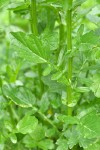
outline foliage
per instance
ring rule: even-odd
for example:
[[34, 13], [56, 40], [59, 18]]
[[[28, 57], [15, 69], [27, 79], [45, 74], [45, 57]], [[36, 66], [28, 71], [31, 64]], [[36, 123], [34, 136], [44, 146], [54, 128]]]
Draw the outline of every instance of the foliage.
[[65, 1], [57, 0], [0, 0], [0, 10], [1, 14], [0, 29], [0, 81], [0, 150], [50, 150], [56, 150], [100, 150], [100, 1], [98, 0], [63, 0]]

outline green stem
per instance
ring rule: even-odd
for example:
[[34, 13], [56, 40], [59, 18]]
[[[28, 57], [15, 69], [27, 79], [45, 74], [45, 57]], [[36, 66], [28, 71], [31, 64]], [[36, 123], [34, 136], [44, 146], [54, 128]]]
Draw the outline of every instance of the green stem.
[[36, 10], [36, 0], [31, 0], [31, 12], [30, 10], [31, 16], [31, 27], [32, 33], [36, 36], [38, 36], [37, 21], [37, 17]]
[[42, 112], [38, 110], [37, 113], [47, 122], [55, 129], [58, 134], [60, 134], [59, 130], [57, 128], [52, 121], [48, 118], [47, 119], [47, 115], [46, 117]]
[[[37, 24], [37, 20], [36, 7], [36, 0], [31, 0], [31, 7], [30, 11], [31, 17], [31, 27], [32, 33], [36, 36], [38, 36], [38, 31]], [[38, 73], [40, 85], [40, 99], [42, 95], [44, 90], [44, 86], [42, 80], [41, 82], [42, 70], [41, 64], [38, 64]]]
[[45, 120], [43, 121], [45, 121], [53, 127], [60, 136], [60, 132], [56, 126], [52, 121], [53, 120], [51, 120], [44, 114], [39, 110], [37, 109], [39, 108], [33, 107], [33, 110], [40, 116]]
[[58, 55], [56, 56], [59, 56], [59, 54], [63, 46], [64, 40], [65, 39], [64, 32], [64, 26], [61, 19], [61, 14], [59, 14], [59, 44]]
[[[72, 10], [68, 9], [67, 12], [67, 50], [72, 50]], [[72, 64], [73, 58], [71, 57], [69, 58], [68, 59], [68, 77], [67, 75], [68, 79], [68, 82], [69, 80], [70, 84], [67, 88], [67, 100], [68, 106], [70, 106], [68, 105], [72, 103], [72, 90], [71, 86], [72, 76]], [[72, 113], [72, 108], [70, 107], [68, 107], [68, 115], [70, 115], [71, 117]], [[69, 7], [73, 6], [72, 5], [72, 0], [68, 0]]]

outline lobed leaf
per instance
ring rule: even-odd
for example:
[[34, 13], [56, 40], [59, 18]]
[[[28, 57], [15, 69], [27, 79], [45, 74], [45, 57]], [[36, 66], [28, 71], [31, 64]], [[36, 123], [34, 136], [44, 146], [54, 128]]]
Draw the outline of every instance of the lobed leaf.
[[45, 139], [43, 140], [38, 143], [38, 147], [42, 149], [43, 150], [45, 150], [54, 149], [54, 145], [52, 140], [50, 139]]
[[38, 121], [36, 117], [27, 115], [23, 117], [18, 123], [16, 127], [18, 129], [16, 131], [23, 134], [32, 133], [36, 128], [38, 124]]
[[58, 146], [57, 145], [57, 150], [68, 150], [68, 144], [66, 139], [61, 138], [59, 139], [58, 139], [56, 143]]

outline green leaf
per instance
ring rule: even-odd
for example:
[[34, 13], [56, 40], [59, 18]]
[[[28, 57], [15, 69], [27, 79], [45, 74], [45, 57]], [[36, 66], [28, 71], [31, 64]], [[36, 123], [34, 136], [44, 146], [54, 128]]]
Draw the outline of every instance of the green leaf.
[[66, 0], [68, 1], [65, 0], [61, 2], [63, 3], [62, 4], [64, 11], [70, 10], [71, 8], [71, 1]]
[[57, 37], [59, 37], [57, 32], [50, 33], [50, 31], [46, 30], [45, 31], [41, 36], [41, 38], [45, 44], [49, 44], [50, 48], [50, 50], [56, 50], [58, 48], [59, 42], [59, 38]]
[[25, 147], [30, 148], [35, 148], [37, 146], [37, 142], [34, 140], [33, 139], [30, 135], [26, 135], [23, 139], [23, 143], [25, 144]]
[[37, 125], [36, 129], [30, 134], [30, 135], [34, 141], [38, 142], [39, 141], [45, 138], [45, 128], [41, 125]]
[[3, 85], [2, 89], [3, 93], [6, 97], [11, 99], [15, 104], [20, 106], [23, 107], [32, 107], [34, 104], [36, 99], [35, 96], [30, 92], [32, 91], [26, 90], [28, 89], [22, 88], [23, 87], [17, 88], [17, 87], [13, 85], [10, 85], [6, 84], [8, 85]]
[[39, 63], [47, 63], [47, 62], [49, 59], [50, 55], [50, 51], [48, 45], [47, 45], [37, 37], [33, 35], [28, 35], [22, 32], [12, 32], [11, 34], [13, 35], [16, 40], [17, 38], [17, 41], [13, 42], [14, 48], [15, 46], [17, 53], [18, 51], [19, 56], [30, 62]]
[[[88, 146], [89, 147], [83, 150], [100, 150], [100, 142], [97, 142], [96, 141]], [[95, 142], [96, 142], [96, 143]]]
[[4, 109], [8, 104], [6, 100], [3, 96], [0, 96], [0, 110]]
[[32, 133], [36, 128], [38, 124], [38, 121], [36, 117], [32, 116], [27, 116], [27, 115], [21, 119], [18, 123], [16, 127], [18, 129], [16, 131], [23, 134]]
[[45, 136], [50, 138], [55, 137], [56, 133], [56, 130], [53, 128], [49, 128], [48, 130], [48, 127], [45, 131]]
[[[84, 147], [82, 148], [86, 149], [92, 145], [96, 142], [96, 139], [94, 138], [92, 139], [84, 138], [81, 136], [80, 135], [79, 142], [80, 147]], [[91, 149], [90, 148], [90, 150], [91, 150]]]
[[15, 134], [11, 134], [10, 137], [10, 141], [11, 139], [12, 143], [16, 144], [17, 142], [17, 138]]
[[99, 98], [100, 98], [100, 74], [95, 74], [97, 75], [94, 75], [92, 79], [93, 83], [92, 84], [91, 89], [94, 93], [95, 96]]
[[76, 145], [77, 145], [79, 138], [79, 132], [75, 129], [77, 128], [72, 128], [72, 130], [71, 134], [68, 139], [68, 144], [70, 149], [71, 149]]
[[44, 6], [50, 7], [50, 8], [54, 9], [61, 8], [62, 7], [60, 2], [59, 1], [51, 0], [47, 1], [49, 0], [37, 0], [37, 3], [43, 7]]
[[91, 112], [83, 117], [84, 118], [81, 118], [79, 126], [79, 129], [83, 137], [88, 138], [92, 139], [90, 138], [96, 138], [100, 137], [100, 116], [97, 114], [96, 113], [94, 110], [93, 112]]
[[76, 91], [82, 93], [89, 92], [90, 90], [90, 88], [88, 87], [78, 87], [77, 86]]
[[54, 145], [52, 140], [48, 139], [45, 139], [43, 140], [38, 143], [38, 147], [42, 149], [43, 150], [45, 150], [54, 149]]
[[90, 21], [96, 24], [98, 24], [100, 21], [100, 17], [96, 16], [97, 15], [88, 14], [87, 17], [89, 20]]
[[60, 107], [62, 103], [61, 102], [61, 98], [57, 97], [56, 95], [54, 96], [53, 97], [51, 93], [50, 98], [51, 98], [50, 102], [52, 106], [52, 107], [56, 109]]
[[56, 143], [58, 145], [57, 150], [68, 150], [68, 143], [66, 142], [69, 142], [65, 139], [61, 138], [62, 139], [58, 139]]
[[52, 70], [52, 69], [51, 65], [48, 65], [43, 72], [43, 76], [45, 76], [49, 75]]
[[42, 96], [41, 100], [39, 102], [39, 107], [41, 112], [43, 113], [47, 111], [49, 107], [50, 102], [49, 101], [48, 97], [48, 93], [44, 93]]
[[25, 10], [27, 12], [29, 5], [28, 1], [27, 3], [23, 2], [22, 2], [17, 3], [19, 2], [15, 2], [10, 4], [8, 9], [14, 11], [14, 13], [23, 13], [24, 12], [25, 14]]
[[83, 4], [86, 0], [75, 0], [77, 1], [73, 2], [73, 4], [72, 8], [75, 8]]
[[66, 86], [63, 84], [61, 84], [56, 81], [52, 81], [51, 79], [51, 75], [48, 76], [44, 77], [42, 77], [42, 79], [43, 83], [49, 87], [49, 91], [51, 92], [55, 92], [60, 94], [60, 92], [61, 94], [63, 89], [64, 91]]
[[79, 122], [78, 118], [74, 116], [75, 117], [63, 115], [59, 115], [58, 118], [60, 121], [66, 123], [66, 125], [71, 124], [78, 124]]
[[84, 43], [89, 43], [93, 45], [97, 45], [98, 42], [99, 44], [99, 40], [94, 31], [91, 31], [85, 34], [81, 37], [81, 42]]
[[81, 24], [80, 27], [79, 27], [77, 32], [78, 36], [82, 36], [82, 35], [84, 31], [84, 24]]
[[57, 82], [67, 85], [69, 85], [69, 83], [67, 79], [64, 74], [65, 74], [65, 70], [61, 70], [63, 71], [58, 71], [54, 74], [52, 75], [51, 80], [57, 80]]

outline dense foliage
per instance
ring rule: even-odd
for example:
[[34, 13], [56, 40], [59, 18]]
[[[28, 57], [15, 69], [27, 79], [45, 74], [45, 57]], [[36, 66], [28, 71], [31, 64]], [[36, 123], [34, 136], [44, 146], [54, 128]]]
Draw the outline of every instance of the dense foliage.
[[100, 150], [100, 0], [24, 0], [0, 0], [0, 150], [70, 150]]

